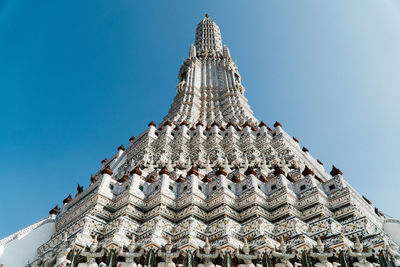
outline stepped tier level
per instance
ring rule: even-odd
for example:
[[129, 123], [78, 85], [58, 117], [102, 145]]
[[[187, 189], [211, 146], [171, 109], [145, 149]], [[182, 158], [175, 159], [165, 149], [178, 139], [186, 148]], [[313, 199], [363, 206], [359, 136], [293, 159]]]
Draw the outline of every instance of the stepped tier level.
[[[120, 146], [115, 155], [102, 161], [100, 169], [90, 179], [90, 185], [85, 189], [78, 185], [77, 195], [69, 194], [63, 201], [63, 207], [52, 209], [46, 222], [52, 223], [54, 230], [46, 241], [29, 247], [36, 250], [36, 256], [29, 261], [29, 266], [63, 266], [94, 267], [98, 266], [197, 267], [231, 266], [250, 267], [258, 266], [269, 267], [315, 266], [320, 267], [344, 266], [369, 267], [375, 266], [389, 267], [400, 266], [400, 256], [398, 242], [399, 221], [392, 219], [386, 225], [385, 215], [351, 187], [345, 180], [341, 171], [335, 167], [327, 171], [321, 161], [314, 159], [305, 147], [300, 147], [297, 139], [289, 136], [278, 121], [271, 128], [255, 118], [244, 95], [245, 90], [237, 66], [232, 60], [228, 47], [222, 45], [220, 29], [207, 15], [197, 26], [195, 44], [190, 47], [189, 56], [183, 63], [178, 75], [177, 94], [166, 117], [157, 125], [152, 121], [143, 133], [136, 138], [132, 137], [127, 148]], [[18, 233], [1, 241], [3, 261], [15, 247], [8, 247], [22, 235]], [[43, 220], [21, 234], [31, 233], [43, 226]], [[19, 251], [18, 257], [22, 257], [26, 251]]]

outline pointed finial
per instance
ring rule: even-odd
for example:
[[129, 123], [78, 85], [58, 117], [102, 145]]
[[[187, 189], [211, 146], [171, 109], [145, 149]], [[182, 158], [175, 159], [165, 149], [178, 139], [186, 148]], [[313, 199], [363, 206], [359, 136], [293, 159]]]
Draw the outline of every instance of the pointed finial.
[[315, 175], [313, 171], [306, 165], [302, 173], [303, 176], [305, 177], [309, 175], [313, 175], [311, 176]]
[[202, 180], [202, 182], [207, 183], [211, 182], [211, 180], [208, 175], [207, 173]]
[[184, 182], [185, 180], [183, 176], [181, 174], [176, 181], [175, 179], [175, 182], [180, 183]]
[[91, 184], [92, 184], [96, 182], [98, 177], [97, 174], [95, 177], [92, 173], [90, 178]]
[[206, 13], [205, 16], [207, 19], [209, 17], [208, 13]]
[[131, 175], [134, 174], [141, 176], [142, 174], [140, 167], [141, 166], [136, 166], [130, 173]]
[[223, 176], [227, 176], [227, 174], [222, 166], [220, 166], [218, 170], [217, 170], [215, 174], [218, 176], [223, 175]]
[[339, 169], [334, 166], [336, 165], [332, 165], [332, 169], [330, 173], [332, 176], [341, 175], [343, 175], [342, 171]]
[[197, 169], [193, 166], [187, 173], [187, 176], [192, 175], [199, 176]]
[[109, 176], [113, 175], [113, 171], [111, 170], [110, 165], [106, 165], [108, 166], [104, 169], [100, 171], [102, 172], [99, 172], [104, 175], [104, 174], [111, 175]]
[[256, 172], [254, 170], [251, 166], [248, 166], [248, 167], [244, 174], [247, 176], [252, 175], [256, 176]]
[[57, 215], [57, 214], [59, 210], [58, 205], [56, 205], [53, 209], [49, 211], [49, 214], [52, 215]]
[[168, 170], [166, 166], [165, 166], [160, 170], [159, 175], [163, 175], [164, 174], [168, 176], [170, 175], [170, 171]]
[[266, 177], [266, 176], [261, 173], [259, 179], [261, 182], [265, 183], [269, 181]]
[[79, 182], [77, 186], [77, 190], [78, 194], [79, 194], [83, 192], [83, 186], [80, 186]]
[[72, 201], [71, 193], [70, 195], [69, 193], [68, 197], [63, 200], [63, 203], [64, 205]]
[[231, 181], [235, 183], [239, 183], [240, 181], [240, 175], [238, 173], [234, 173], [231, 179]]
[[150, 177], [146, 179], [146, 182], [149, 183], [153, 183], [155, 180], [155, 178], [152, 174]]

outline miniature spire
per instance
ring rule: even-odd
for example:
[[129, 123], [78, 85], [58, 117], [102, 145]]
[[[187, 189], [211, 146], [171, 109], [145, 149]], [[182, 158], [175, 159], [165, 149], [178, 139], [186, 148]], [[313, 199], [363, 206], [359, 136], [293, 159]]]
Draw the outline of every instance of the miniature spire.
[[264, 183], [268, 182], [268, 180], [265, 175], [261, 173], [259, 177], [259, 180]]
[[185, 180], [185, 179], [181, 174], [176, 181], [175, 179], [175, 182], [180, 183], [184, 182]]
[[79, 182], [77, 186], [77, 190], [78, 194], [79, 194], [83, 192], [83, 186], [80, 186]]
[[98, 176], [96, 175], [95, 177], [92, 173], [90, 178], [91, 184], [94, 184], [97, 180]]
[[141, 176], [142, 174], [142, 172], [139, 166], [136, 166], [130, 173], [131, 175], [134, 174]]
[[230, 59], [231, 59], [229, 48], [225, 45], [224, 44], [223, 52], [223, 56], [224, 58], [229, 60]]
[[198, 176], [199, 175], [197, 170], [194, 166], [188, 171], [187, 175], [190, 176], [188, 175], [193, 175]]
[[334, 166], [335, 165], [332, 165], [332, 169], [330, 173], [332, 176], [341, 175], [343, 175], [342, 171]]
[[148, 183], [152, 183], [155, 182], [155, 178], [152, 174], [150, 177], [146, 179], [147, 184]]
[[211, 180], [208, 175], [209, 174], [207, 174], [203, 177], [202, 182], [207, 183], [211, 182]]
[[111, 176], [113, 173], [113, 172], [108, 164], [107, 167], [102, 170], [101, 173], [102, 174], [106, 174]]
[[311, 175], [314, 176], [314, 172], [307, 166], [305, 166], [304, 171], [303, 169], [302, 175], [305, 176]]
[[227, 174], [222, 166], [220, 166], [218, 170], [217, 170], [215, 174], [218, 176], [223, 175], [223, 176], [227, 176]]
[[160, 169], [159, 175], [163, 175], [164, 174], [169, 176], [170, 175], [170, 171], [167, 169], [168, 168], [164, 166], [161, 170]]
[[57, 215], [59, 210], [58, 206], [57, 204], [54, 208], [49, 211], [49, 214], [52, 215]]
[[247, 176], [250, 175], [254, 175], [255, 177], [256, 173], [252, 167], [250, 165], [245, 172], [246, 177]]
[[192, 44], [190, 48], [189, 54], [189, 58], [195, 58], [196, 56], [196, 47]]
[[240, 178], [239, 174], [235, 173], [235, 175], [234, 173], [231, 179], [231, 181], [235, 183], [239, 183], [240, 182]]
[[70, 195], [69, 193], [68, 197], [63, 200], [63, 203], [64, 205], [72, 201], [71, 193]]

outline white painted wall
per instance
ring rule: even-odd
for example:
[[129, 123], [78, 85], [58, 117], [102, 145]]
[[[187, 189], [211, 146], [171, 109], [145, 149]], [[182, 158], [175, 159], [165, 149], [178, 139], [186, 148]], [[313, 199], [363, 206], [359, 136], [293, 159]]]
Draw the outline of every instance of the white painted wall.
[[[34, 227], [28, 231], [21, 230], [17, 237], [10, 241], [0, 246], [0, 264], [3, 264], [4, 267], [24, 267], [29, 262], [31, 262], [36, 259], [37, 255], [37, 248], [49, 240], [51, 236], [55, 233], [55, 222], [53, 218], [48, 218], [38, 225], [39, 226]], [[24, 228], [26, 229], [30, 227]]]
[[400, 245], [400, 220], [392, 219], [386, 219], [384, 223], [383, 229], [396, 243]]

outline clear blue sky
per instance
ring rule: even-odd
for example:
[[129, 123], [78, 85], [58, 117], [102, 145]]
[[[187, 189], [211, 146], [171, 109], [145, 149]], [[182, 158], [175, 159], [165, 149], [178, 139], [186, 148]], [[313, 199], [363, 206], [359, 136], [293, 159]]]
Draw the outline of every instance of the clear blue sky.
[[400, 217], [399, 193], [400, 139], [400, 7], [398, 1], [378, 0], [293, 1], [289, 0], [235, 1], [140, 1], [125, 0], [51, 1], [1, 0], [0, 5], [0, 212], [0, 238], [20, 229], [46, 216], [49, 210], [71, 193], [75, 194], [77, 182], [88, 187], [90, 174], [98, 170], [101, 160], [114, 154], [120, 144], [128, 145], [129, 136], [141, 134], [151, 119], [160, 123], [174, 97], [178, 71], [194, 40], [195, 28], [206, 12], [220, 25], [223, 42], [228, 45], [242, 75], [247, 97], [258, 119], [270, 125], [277, 119], [288, 133], [298, 138], [310, 151], [313, 156], [323, 161], [329, 172], [332, 163], [343, 170], [345, 179], [383, 211], [394, 217]]

